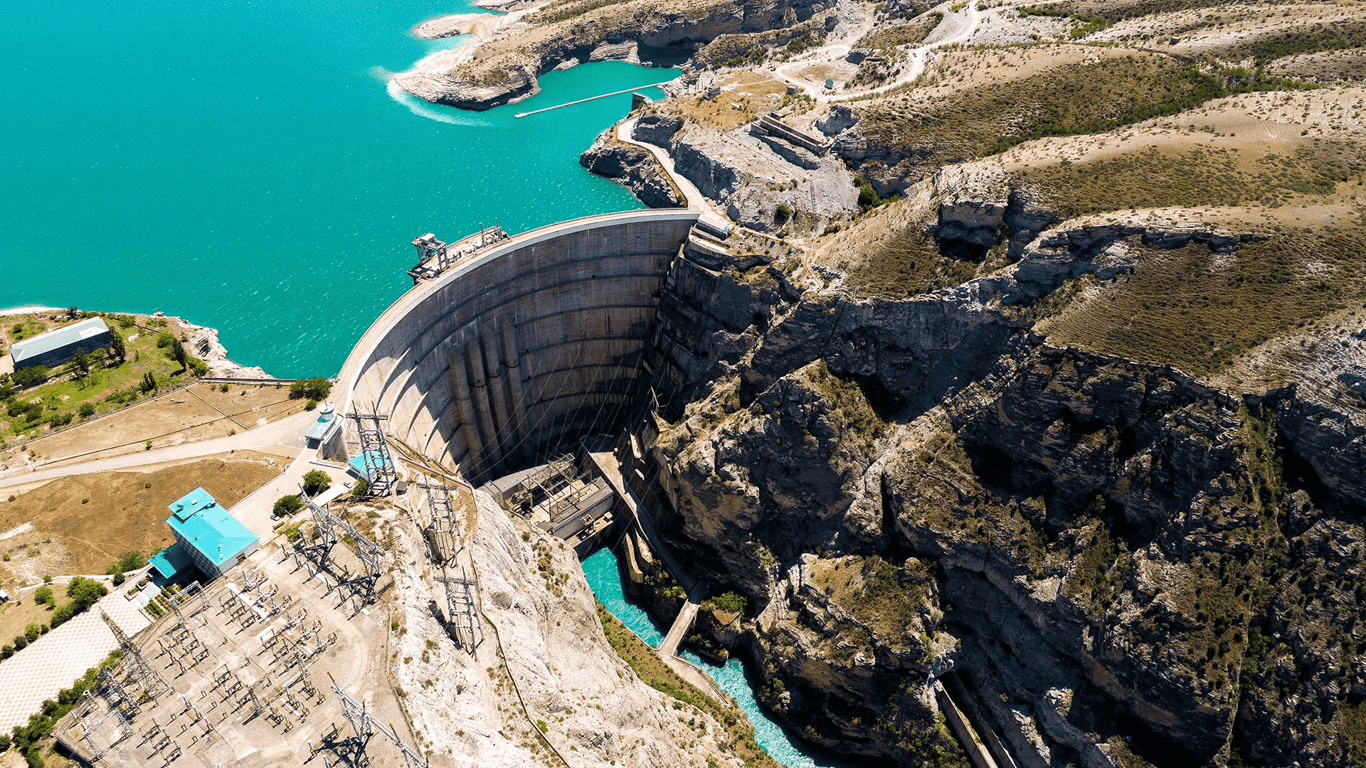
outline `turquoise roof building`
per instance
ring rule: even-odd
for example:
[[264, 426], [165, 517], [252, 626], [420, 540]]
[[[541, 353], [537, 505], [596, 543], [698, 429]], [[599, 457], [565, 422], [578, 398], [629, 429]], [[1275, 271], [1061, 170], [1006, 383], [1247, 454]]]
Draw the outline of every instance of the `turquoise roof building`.
[[213, 579], [227, 571], [259, 548], [260, 539], [217, 503], [215, 499], [202, 488], [198, 488], [170, 505], [172, 514], [167, 521], [177, 542], [151, 559], [155, 568], [168, 579], [184, 569], [187, 557], [208, 579]]

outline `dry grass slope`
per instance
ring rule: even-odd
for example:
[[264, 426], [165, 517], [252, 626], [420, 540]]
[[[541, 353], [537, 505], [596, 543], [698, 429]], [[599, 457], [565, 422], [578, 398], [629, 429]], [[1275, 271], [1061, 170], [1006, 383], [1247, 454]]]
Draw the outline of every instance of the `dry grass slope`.
[[1057, 316], [1039, 325], [1053, 343], [1075, 345], [1136, 360], [1170, 364], [1199, 376], [1220, 370], [1240, 354], [1274, 336], [1303, 325], [1330, 312], [1361, 302], [1366, 295], [1366, 226], [1357, 221], [1333, 227], [1277, 231], [1265, 242], [1243, 244], [1234, 255], [1214, 254], [1200, 244], [1169, 252], [1137, 247], [1143, 253], [1131, 274], [1105, 285], [1081, 285], [1078, 297]]

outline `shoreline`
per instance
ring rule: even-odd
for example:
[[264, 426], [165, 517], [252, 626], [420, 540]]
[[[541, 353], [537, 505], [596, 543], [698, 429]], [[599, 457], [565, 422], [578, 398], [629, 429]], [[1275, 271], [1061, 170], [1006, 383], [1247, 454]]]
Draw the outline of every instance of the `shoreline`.
[[[229, 358], [226, 349], [219, 339], [219, 330], [213, 327], [196, 324], [182, 317], [166, 315], [160, 311], [152, 313], [107, 311], [103, 310], [80, 310], [104, 318], [126, 315], [140, 319], [156, 319], [176, 322], [188, 337], [187, 348], [209, 366], [210, 376], [217, 377], [275, 378], [259, 366], [245, 366]], [[0, 309], [0, 317], [12, 317], [58, 313], [65, 315], [68, 309], [36, 305], [26, 305]], [[6, 351], [1, 357], [8, 357], [10, 352]]]

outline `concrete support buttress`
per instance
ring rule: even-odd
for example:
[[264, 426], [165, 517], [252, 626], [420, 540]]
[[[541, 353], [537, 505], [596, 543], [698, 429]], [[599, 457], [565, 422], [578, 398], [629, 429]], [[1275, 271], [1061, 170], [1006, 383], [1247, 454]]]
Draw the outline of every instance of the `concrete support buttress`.
[[506, 401], [504, 380], [506, 376], [504, 367], [500, 360], [500, 354], [496, 329], [486, 325], [485, 332], [479, 333], [488, 377], [487, 391], [496, 430], [492, 443], [497, 446], [499, 461], [506, 460], [509, 449], [517, 443], [512, 434], [512, 420], [510, 404]]
[[448, 350], [447, 355], [448, 371], [460, 433], [465, 444], [465, 455], [469, 465], [466, 471], [472, 476], [477, 476], [485, 471], [482, 460], [484, 448], [478, 432], [472, 398], [464, 360]]
[[516, 328], [505, 315], [499, 318], [499, 335], [502, 343], [503, 361], [507, 368], [507, 373], [504, 379], [508, 398], [511, 404], [513, 416], [512, 432], [519, 443], [526, 438], [527, 425], [525, 395], [525, 383], [520, 364], [520, 354]]
[[490, 406], [490, 399], [481, 346], [478, 342], [477, 327], [465, 335], [464, 344], [466, 362], [469, 368], [471, 391], [471, 399], [485, 448], [485, 469], [492, 469], [503, 459], [498, 449], [497, 438]]

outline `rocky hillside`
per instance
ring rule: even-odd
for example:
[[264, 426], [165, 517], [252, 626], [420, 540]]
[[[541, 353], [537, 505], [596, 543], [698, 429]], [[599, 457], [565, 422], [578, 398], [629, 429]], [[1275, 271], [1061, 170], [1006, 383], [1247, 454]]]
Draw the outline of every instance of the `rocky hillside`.
[[[1175, 3], [987, 9], [977, 29], [1007, 22], [1041, 39], [1013, 48], [949, 48], [933, 54], [915, 84], [842, 104], [785, 93], [767, 101], [790, 126], [828, 138], [851, 197], [793, 225], [775, 226], [772, 212], [791, 187], [763, 167], [786, 162], [799, 186], [823, 184], [819, 169], [802, 176], [794, 147], [768, 148], [761, 164], [737, 154], [761, 132], [708, 104], [760, 111], [763, 87], [724, 72], [639, 120], [635, 138], [669, 148], [682, 172], [736, 222], [787, 236], [732, 241], [733, 265], [676, 260], [663, 301], [656, 350], [669, 405], [638, 436], [654, 449], [641, 470], [656, 473], [669, 544], [708, 569], [714, 593], [737, 592], [749, 608], [735, 623], [706, 622], [703, 643], [750, 656], [761, 670], [764, 702], [816, 745], [902, 764], [961, 764], [962, 756], [940, 725], [936, 681], [955, 680], [1020, 766], [1351, 766], [1366, 760], [1366, 639], [1359, 591], [1366, 531], [1358, 514], [1366, 435], [1363, 165], [1362, 91], [1351, 83], [1356, 8]], [[1312, 13], [1334, 18], [1302, 35], [1289, 29]]]
[[[1366, 430], [1359, 375], [1304, 369], [1309, 386], [1248, 393], [1215, 386], [1176, 368], [1049, 343], [1031, 316], [1070, 281], [1111, 281], [1134, 266], [1096, 256], [1108, 244], [1229, 254], [1257, 244], [1245, 234], [1108, 227], [1039, 234], [1006, 271], [905, 300], [863, 299], [836, 291], [796, 291], [781, 264], [717, 272], [680, 258], [665, 296], [660, 351], [686, 382], [672, 400], [687, 403], [650, 431], [673, 546], [708, 564], [716, 591], [737, 590], [753, 608], [740, 629], [716, 637], [762, 662], [766, 702], [820, 745], [907, 762], [937, 759], [932, 680], [952, 670], [965, 679], [1020, 763], [1027, 765], [1349, 765], [1361, 758], [1359, 702], [1366, 689], [1358, 599], [1365, 531], [1357, 513]], [[1319, 336], [1349, 371], [1363, 369], [1355, 326]]]
[[[661, 303], [652, 369], [661, 410], [636, 430], [667, 541], [735, 611], [710, 605], [692, 642], [702, 651], [746, 654], [760, 671], [763, 703], [811, 742], [841, 753], [907, 765], [964, 765], [964, 755], [945, 725], [941, 686], [961, 691], [984, 734], [1021, 766], [1353, 766], [1366, 764], [1363, 466], [1366, 441], [1366, 174], [1363, 69], [1366, 5], [1158, 0], [947, 3], [706, 3], [673, 11], [634, 1], [539, 6], [469, 61], [412, 90], [425, 98], [479, 108], [534, 92], [535, 76], [561, 64], [605, 58], [681, 63], [686, 71], [669, 99], [644, 109], [629, 139], [663, 148], [712, 209], [742, 226], [728, 243], [733, 260], [676, 258]], [[583, 165], [626, 182], [650, 206], [682, 202], [646, 151], [610, 136], [585, 153]], [[679, 591], [659, 573], [643, 582], [663, 608]]]

